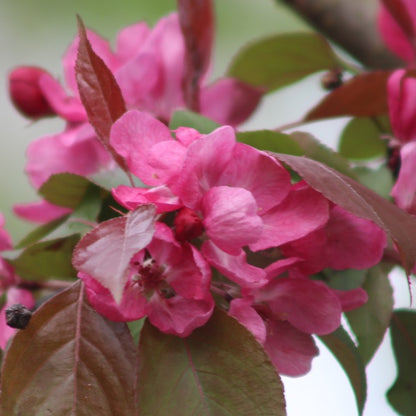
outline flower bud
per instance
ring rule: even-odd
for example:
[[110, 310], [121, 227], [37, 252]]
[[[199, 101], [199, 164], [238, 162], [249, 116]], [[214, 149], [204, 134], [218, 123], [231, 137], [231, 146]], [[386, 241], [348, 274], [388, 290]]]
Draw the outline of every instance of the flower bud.
[[188, 208], [184, 207], [179, 211], [174, 220], [175, 230], [176, 237], [178, 241], [188, 241], [198, 237], [203, 233], [203, 224], [201, 218], [192, 210]]
[[13, 328], [22, 329], [26, 328], [31, 318], [32, 314], [30, 310], [21, 304], [14, 304], [6, 309], [5, 313], [7, 325]]
[[324, 74], [323, 75], [321, 79], [321, 84], [323, 88], [330, 91], [335, 89], [341, 86], [343, 82], [343, 76], [342, 71], [340, 68], [336, 68], [329, 71]]
[[39, 67], [18, 67], [9, 73], [9, 92], [11, 99], [18, 111], [22, 113], [25, 116], [36, 119], [38, 118], [55, 114], [45, 97], [39, 85], [39, 81], [42, 75], [48, 73]]

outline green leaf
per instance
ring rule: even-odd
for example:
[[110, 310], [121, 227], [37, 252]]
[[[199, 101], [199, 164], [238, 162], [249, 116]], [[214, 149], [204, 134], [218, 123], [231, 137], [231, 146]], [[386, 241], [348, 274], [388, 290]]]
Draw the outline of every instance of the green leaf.
[[[82, 176], [69, 173], [59, 173], [51, 176], [48, 181], [43, 184], [39, 190], [40, 195], [53, 204], [73, 209], [77, 208], [83, 199], [86, 193], [91, 191], [94, 188], [100, 188]], [[103, 193], [108, 195], [108, 191], [103, 191]]]
[[136, 392], [136, 357], [135, 346], [126, 324], [112, 322], [99, 315], [85, 300], [83, 285], [79, 280], [74, 285], [49, 300], [34, 313], [27, 328], [17, 332], [12, 341], [5, 357], [1, 375], [2, 381], [1, 414], [9, 416], [27, 415], [34, 416], [56, 415], [63, 416], [86, 416], [90, 415], [111, 416], [137, 416]]
[[355, 289], [362, 286], [366, 276], [367, 272], [366, 270], [356, 270], [352, 269], [342, 270], [325, 269], [317, 275], [322, 278], [323, 281], [329, 286], [334, 289], [341, 290], [350, 290]]
[[394, 353], [398, 368], [398, 375], [396, 381], [387, 393], [387, 397], [390, 403], [399, 414], [406, 416], [414, 416], [416, 413], [416, 380], [415, 376], [416, 372], [416, 312], [408, 310], [398, 310], [393, 313], [391, 323], [391, 336]]
[[239, 132], [236, 136], [239, 142], [247, 144], [260, 150], [277, 152], [280, 153], [285, 153], [297, 155], [302, 155], [303, 153], [302, 149], [299, 145], [290, 135], [270, 130], [261, 130], [257, 131]]
[[279, 377], [263, 349], [249, 332], [236, 321], [221, 311], [216, 311], [207, 324], [196, 330], [187, 338], [183, 339], [162, 333], [146, 322], [143, 329], [139, 345], [139, 405], [141, 416], [189, 416], [193, 415], [206, 416], [254, 415], [259, 416], [286, 416], [282, 384]]
[[211, 132], [220, 126], [219, 124], [212, 120], [199, 114], [195, 113], [191, 111], [183, 110], [176, 110], [173, 115], [170, 122], [169, 127], [171, 130], [175, 130], [180, 127], [190, 127], [195, 129], [203, 134], [207, 134]]
[[368, 219], [380, 226], [394, 242], [399, 253], [401, 262], [408, 274], [416, 262], [416, 246], [413, 239], [416, 234], [416, 221], [414, 217], [400, 209], [379, 195], [345, 175], [323, 164], [309, 158], [283, 154], [271, 153], [279, 160], [285, 163], [296, 172], [313, 188], [322, 194], [331, 201], [357, 216]]
[[71, 263], [72, 255], [75, 246], [79, 239], [79, 235], [73, 235], [66, 238], [60, 238], [36, 243], [23, 250], [18, 257], [10, 261], [14, 267], [17, 274], [23, 278], [29, 280], [42, 280], [54, 278], [59, 279], [67, 279], [76, 277], [76, 272]]
[[228, 76], [236, 78], [251, 85], [272, 91], [295, 82], [309, 75], [319, 71], [340, 67], [339, 60], [324, 37], [316, 33], [291, 33], [289, 34], [281, 34], [254, 42], [243, 48], [232, 61], [227, 73]]
[[313, 136], [311, 134], [302, 132], [292, 132], [290, 135], [302, 149], [303, 155], [309, 158], [323, 163], [350, 177], [355, 178], [356, 176], [353, 170], [351, 169], [347, 160], [339, 154], [328, 147]]
[[140, 337], [141, 331], [143, 327], [145, 320], [145, 318], [142, 319], [128, 322], [127, 324], [129, 328], [130, 332], [135, 343], [136, 344], [138, 344]]
[[367, 303], [357, 309], [347, 312], [346, 315], [350, 326], [355, 335], [358, 342], [358, 349], [364, 364], [367, 365], [380, 345], [389, 326], [393, 307], [393, 294], [388, 275], [389, 269], [378, 265], [368, 270], [363, 287], [366, 291], [368, 295], [368, 299]]
[[339, 149], [340, 154], [351, 159], [368, 159], [382, 156], [386, 154], [386, 142], [381, 140], [379, 127], [377, 125], [371, 118], [354, 118], [345, 127], [341, 135]]
[[346, 331], [340, 326], [338, 329], [329, 335], [319, 336], [319, 338], [331, 352], [341, 365], [349, 379], [355, 395], [358, 410], [360, 415], [362, 414], [366, 398], [367, 390], [365, 369], [356, 346]]
[[364, 166], [356, 167], [355, 166], [354, 170], [360, 182], [377, 193], [383, 197], [387, 199], [391, 198], [390, 192], [394, 184], [394, 181], [392, 173], [390, 169], [384, 165], [383, 165], [375, 169], [372, 169]]

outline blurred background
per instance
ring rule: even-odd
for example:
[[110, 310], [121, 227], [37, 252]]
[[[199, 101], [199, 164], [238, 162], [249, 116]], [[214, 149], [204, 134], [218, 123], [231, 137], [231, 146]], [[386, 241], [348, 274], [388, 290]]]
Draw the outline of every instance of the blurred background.
[[[76, 13], [81, 16], [86, 26], [112, 41], [121, 28], [140, 20], [146, 20], [152, 26], [158, 18], [174, 10], [176, 6], [176, 0], [141, 1], [125, 0], [121, 2], [106, 0], [74, 0], [70, 2], [55, 0], [0, 0], [0, 75], [1, 79], [0, 104], [0, 211], [4, 213], [7, 227], [16, 243], [32, 227], [13, 217], [11, 206], [18, 202], [28, 202], [36, 199], [35, 193], [29, 184], [24, 173], [26, 147], [33, 140], [44, 135], [56, 133], [64, 126], [59, 120], [49, 119], [33, 123], [24, 118], [12, 106], [7, 95], [7, 74], [14, 67], [20, 65], [33, 65], [43, 67], [55, 76], [62, 78], [61, 58], [76, 32]], [[216, 0], [217, 31], [212, 75], [213, 79], [223, 74], [236, 51], [250, 40], [275, 33], [289, 31], [310, 30], [300, 19], [274, 0]], [[284, 378], [288, 416], [357, 416], [355, 400], [347, 378], [333, 357], [320, 345], [321, 354], [313, 363], [312, 371], [306, 376], [299, 378]], [[324, 94], [319, 82], [320, 75], [314, 75], [297, 84], [266, 97], [256, 114], [240, 128], [246, 130], [276, 127], [298, 119]], [[383, 396], [397, 376], [388, 336], [368, 368], [368, 381], [369, 389], [365, 415], [395, 415]], [[300, 130], [311, 132], [330, 146], [334, 146], [346, 119], [340, 119], [329, 122], [317, 123], [306, 126]], [[399, 273], [393, 273], [392, 278], [397, 306], [409, 307], [410, 302], [405, 277]]]

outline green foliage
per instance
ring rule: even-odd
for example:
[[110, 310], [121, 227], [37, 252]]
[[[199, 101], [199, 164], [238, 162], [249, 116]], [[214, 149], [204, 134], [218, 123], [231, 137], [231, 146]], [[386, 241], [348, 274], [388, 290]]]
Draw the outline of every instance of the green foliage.
[[355, 395], [358, 410], [360, 415], [362, 414], [366, 399], [367, 391], [367, 386], [365, 372], [365, 368], [356, 346], [346, 331], [341, 326], [335, 331], [328, 335], [320, 336], [319, 338], [333, 354], [344, 370], [349, 379]]
[[172, 130], [175, 130], [179, 127], [190, 127], [195, 129], [201, 133], [206, 134], [211, 132], [220, 126], [219, 124], [212, 120], [199, 114], [195, 113], [191, 111], [183, 110], [178, 110], [174, 112], [168, 127]]
[[251, 43], [241, 50], [234, 58], [228, 70], [228, 75], [254, 86], [263, 88], [269, 92], [298, 81], [307, 76], [316, 72], [340, 67], [340, 61], [326, 40], [320, 35], [316, 33], [285, 33]]
[[181, 416], [196, 415], [207, 416], [254, 415], [258, 416], [269, 415], [282, 416], [286, 415], [282, 384], [278, 375], [262, 348], [247, 330], [223, 312], [217, 310], [208, 323], [195, 331], [187, 338], [183, 339], [162, 333], [146, 322], [142, 331], [139, 347], [139, 400], [141, 415], [146, 416], [162, 415]]

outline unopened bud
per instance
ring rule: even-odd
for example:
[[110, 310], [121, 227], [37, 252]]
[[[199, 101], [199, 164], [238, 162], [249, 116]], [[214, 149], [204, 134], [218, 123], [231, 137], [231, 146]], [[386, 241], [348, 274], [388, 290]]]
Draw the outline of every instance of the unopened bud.
[[12, 101], [19, 112], [28, 117], [37, 119], [38, 118], [55, 114], [45, 97], [39, 85], [39, 80], [43, 74], [48, 73], [39, 67], [19, 67], [13, 70], [9, 75], [9, 93]]
[[335, 89], [341, 86], [343, 82], [342, 75], [342, 71], [340, 68], [336, 68], [329, 71], [324, 74], [323, 75], [321, 79], [321, 84], [323, 88], [330, 91]]
[[7, 325], [13, 328], [22, 329], [26, 328], [31, 318], [32, 314], [30, 310], [21, 304], [15, 304], [5, 309], [5, 313]]
[[198, 237], [203, 233], [203, 224], [201, 219], [196, 212], [188, 208], [185, 207], [180, 210], [176, 216], [174, 221], [175, 229], [175, 234], [178, 241], [188, 241]]

